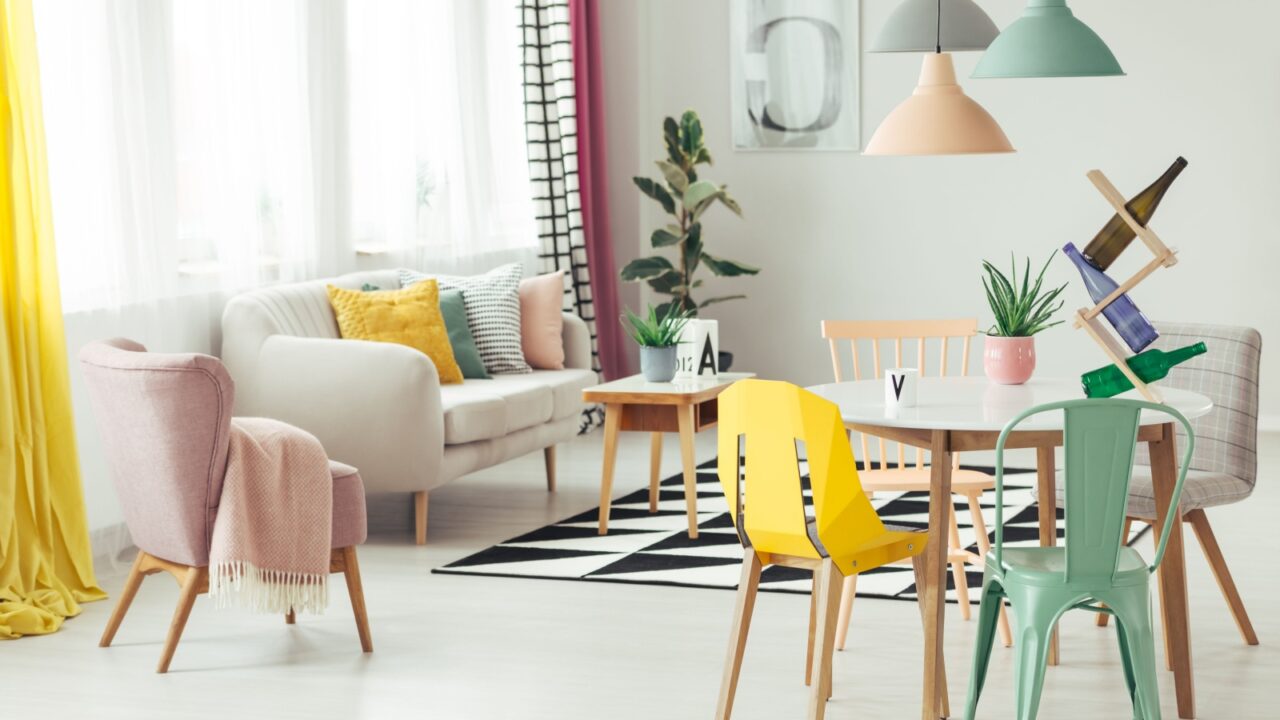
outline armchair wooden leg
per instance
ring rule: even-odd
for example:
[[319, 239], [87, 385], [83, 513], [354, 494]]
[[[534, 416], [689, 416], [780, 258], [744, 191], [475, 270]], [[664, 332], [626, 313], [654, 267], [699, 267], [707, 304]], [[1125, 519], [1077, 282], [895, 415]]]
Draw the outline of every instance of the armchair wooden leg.
[[428, 503], [428, 494], [425, 490], [414, 493], [415, 521], [415, 534], [416, 544], [425, 546], [427, 531]]
[[208, 574], [208, 567], [189, 567], [182, 580], [178, 603], [173, 616], [168, 634], [157, 669], [157, 673], [166, 673], [184, 629], [197, 595], [207, 586]]
[[292, 607], [285, 615], [285, 620], [286, 624], [291, 625], [296, 624], [296, 615]]
[[145, 576], [141, 569], [145, 554], [143, 551], [139, 550], [120, 596], [101, 637], [99, 647], [109, 647]]
[[545, 467], [547, 488], [548, 492], [556, 492], [556, 447], [553, 445], [548, 447], [544, 448], [544, 461]]
[[1206, 515], [1201, 508], [1187, 513], [1185, 520], [1191, 524], [1200, 544], [1246, 644], [1251, 645], [1258, 645], [1259, 641]]
[[350, 598], [360, 641], [363, 652], [370, 654], [373, 650], [371, 636], [356, 551], [354, 547], [342, 548], [344, 575]]

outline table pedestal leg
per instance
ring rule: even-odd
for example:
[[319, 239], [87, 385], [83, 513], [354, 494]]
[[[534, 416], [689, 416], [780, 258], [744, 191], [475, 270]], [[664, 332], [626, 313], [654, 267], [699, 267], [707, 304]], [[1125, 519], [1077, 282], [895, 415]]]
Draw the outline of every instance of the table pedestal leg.
[[928, 544], [923, 556], [923, 587], [917, 587], [923, 616], [925, 641], [922, 719], [935, 720], [944, 716], [949, 700], [945, 677], [945, 662], [943, 650], [945, 611], [945, 592], [949, 545], [948, 540], [949, 514], [952, 510], [951, 483], [953, 465], [949, 431], [933, 431], [931, 439], [931, 477], [928, 528]]
[[604, 445], [598, 531], [601, 536], [607, 534], [618, 437], [623, 406], [615, 403], [605, 404]]
[[[1055, 447], [1037, 447], [1037, 475], [1039, 534], [1040, 546], [1051, 547], [1057, 544], [1056, 483], [1056, 464]], [[1059, 648], [1057, 627], [1056, 625], [1050, 640], [1050, 647], [1048, 655], [1048, 665], [1059, 665]]]
[[[1174, 673], [1179, 718], [1195, 718], [1195, 700], [1189, 628], [1189, 612], [1187, 595], [1183, 527], [1180, 517], [1175, 516], [1169, 531], [1169, 536], [1164, 557], [1158, 571], [1167, 661]], [[1161, 439], [1148, 442], [1157, 518], [1163, 522], [1169, 511], [1178, 473], [1173, 424], [1164, 424], [1161, 429]], [[1163, 527], [1157, 526], [1157, 531], [1164, 531]]]
[[684, 489], [688, 516], [688, 537], [695, 540], [698, 536], [697, 503], [695, 444], [694, 446], [695, 430], [694, 406], [690, 405], [676, 406], [681, 449], [683, 468]]

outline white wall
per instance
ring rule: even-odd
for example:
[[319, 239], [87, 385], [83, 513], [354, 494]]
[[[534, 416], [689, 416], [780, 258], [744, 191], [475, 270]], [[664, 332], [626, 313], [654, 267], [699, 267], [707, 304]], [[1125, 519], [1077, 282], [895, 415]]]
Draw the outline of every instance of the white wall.
[[[957, 54], [957, 70], [965, 89], [997, 118], [1019, 152], [1014, 155], [928, 158], [864, 157], [854, 153], [735, 153], [730, 140], [728, 1], [644, 0], [638, 21], [610, 22], [606, 16], [606, 42], [628, 58], [610, 57], [606, 71], [636, 63], [640, 72], [613, 74], [610, 111], [638, 116], [639, 142], [628, 136], [610, 138], [615, 219], [637, 216], [641, 225], [630, 235], [616, 232], [620, 258], [646, 250], [648, 233], [661, 222], [661, 211], [624, 182], [662, 156], [660, 118], [693, 107], [700, 112], [715, 163], [703, 176], [729, 185], [745, 211], [744, 221], [725, 212], [709, 213], [704, 239], [711, 251], [764, 267], [758, 278], [709, 281], [711, 295], [722, 289], [747, 292], [750, 299], [716, 307], [706, 314], [721, 321], [721, 344], [737, 353], [741, 368], [801, 383], [830, 381], [830, 359], [817, 327], [821, 318], [912, 318], [968, 316], [991, 322], [979, 280], [981, 258], [1008, 261], [1009, 251], [1041, 260], [1070, 240], [1082, 247], [1112, 214], [1084, 175], [1089, 169], [1103, 168], [1123, 193], [1135, 194], [1181, 154], [1191, 161], [1151, 224], [1180, 253], [1181, 263], [1150, 278], [1132, 296], [1150, 318], [1243, 324], [1259, 328], [1271, 349], [1280, 338], [1277, 207], [1280, 190], [1280, 82], [1280, 44], [1274, 42], [1280, 4], [1255, 0], [1224, 7], [1195, 0], [1073, 0], [1073, 10], [1107, 40], [1129, 75], [1122, 79], [968, 80], [978, 54]], [[913, 90], [920, 64], [919, 55], [861, 55], [863, 143], [889, 111]], [[1071, 376], [1106, 362], [1099, 350], [1080, 332], [1064, 324], [1038, 337], [1039, 373]], [[1073, 266], [1059, 256], [1050, 271], [1050, 280], [1069, 283], [1067, 311], [1089, 302]], [[862, 43], [865, 48], [897, 3], [892, 0], [862, 2]], [[1017, 17], [1023, 0], [991, 0], [981, 3], [1001, 28]], [[1280, 425], [1280, 383], [1262, 382], [1262, 411], [1273, 427]], [[1137, 244], [1114, 268], [1116, 278], [1137, 267], [1143, 254]], [[1280, 369], [1280, 351], [1264, 354], [1263, 374], [1273, 378]], [[605, 13], [631, 14], [630, 3], [607, 2]], [[622, 39], [627, 33], [639, 36], [638, 48]]]

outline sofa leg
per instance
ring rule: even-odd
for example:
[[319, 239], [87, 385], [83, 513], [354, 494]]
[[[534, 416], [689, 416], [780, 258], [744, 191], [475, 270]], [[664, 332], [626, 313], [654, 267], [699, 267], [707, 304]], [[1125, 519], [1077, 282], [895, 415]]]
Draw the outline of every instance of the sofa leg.
[[554, 445], [544, 448], [544, 458], [547, 488], [548, 492], [555, 492], [556, 488], [556, 447]]
[[427, 528], [428, 504], [428, 494], [425, 490], [414, 493], [416, 545], [425, 545]]

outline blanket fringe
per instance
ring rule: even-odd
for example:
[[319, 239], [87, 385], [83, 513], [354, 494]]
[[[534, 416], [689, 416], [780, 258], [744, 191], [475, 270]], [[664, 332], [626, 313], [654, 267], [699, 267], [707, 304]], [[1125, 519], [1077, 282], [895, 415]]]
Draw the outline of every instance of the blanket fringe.
[[286, 613], [290, 611], [322, 614], [328, 604], [328, 574], [302, 573], [259, 568], [248, 561], [221, 562], [210, 568], [209, 593], [217, 608], [239, 607], [262, 613]]

